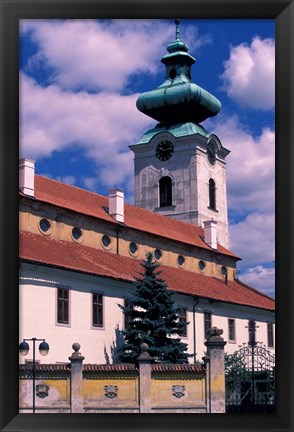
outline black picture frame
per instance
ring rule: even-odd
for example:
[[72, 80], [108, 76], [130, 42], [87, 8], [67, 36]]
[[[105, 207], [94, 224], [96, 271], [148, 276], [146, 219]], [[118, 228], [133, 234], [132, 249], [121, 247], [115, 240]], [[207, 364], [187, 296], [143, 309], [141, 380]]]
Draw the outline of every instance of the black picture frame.
[[[293, 1], [273, 0], [232, 0], [134, 1], [64, 0], [56, 1], [0, 0], [1, 8], [1, 131], [0, 178], [1, 182], [0, 233], [1, 244], [0, 257], [1, 288], [0, 292], [1, 322], [1, 354], [0, 423], [1, 431], [66, 431], [153, 431], [226, 431], [235, 430], [289, 432], [293, 430], [293, 348], [294, 344], [293, 311], [293, 234], [293, 126], [294, 113], [293, 58], [294, 49], [293, 26], [294, 8]], [[18, 63], [18, 51], [19, 19], [51, 18], [176, 18], [274, 18], [276, 23], [276, 230], [277, 272], [276, 277], [277, 323], [276, 328], [277, 370], [276, 387], [277, 403], [276, 413], [272, 415], [180, 414], [175, 415], [157, 414], [118, 414], [114, 415], [102, 414], [85, 415], [81, 414], [18, 414], [18, 221], [18, 142], [19, 138]]]

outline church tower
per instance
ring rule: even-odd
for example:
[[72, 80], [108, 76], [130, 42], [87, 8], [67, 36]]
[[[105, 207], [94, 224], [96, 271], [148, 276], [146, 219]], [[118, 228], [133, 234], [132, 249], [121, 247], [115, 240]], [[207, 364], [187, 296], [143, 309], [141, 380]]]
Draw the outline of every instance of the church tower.
[[226, 175], [226, 164], [225, 159], [230, 151], [223, 147], [219, 138], [205, 130], [200, 124], [209, 117], [215, 116], [221, 110], [221, 104], [216, 97], [192, 82], [191, 69], [196, 60], [188, 53], [188, 48], [180, 38], [179, 25], [179, 20], [176, 20], [176, 38], [167, 47], [167, 54], [160, 60], [165, 66], [165, 81], [155, 89], [140, 95], [137, 101], [137, 108], [143, 113], [155, 119], [158, 123], [154, 128], [145, 132], [138, 142], [130, 146], [134, 154], [135, 176], [135, 205], [182, 221], [204, 227], [204, 222], [212, 219], [217, 222], [217, 241], [225, 247], [228, 247], [228, 229]]

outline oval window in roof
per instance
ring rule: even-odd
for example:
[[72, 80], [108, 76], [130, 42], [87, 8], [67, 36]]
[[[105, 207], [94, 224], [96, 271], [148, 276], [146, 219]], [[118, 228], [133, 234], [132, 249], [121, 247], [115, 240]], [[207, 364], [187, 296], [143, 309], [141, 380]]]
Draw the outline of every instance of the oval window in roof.
[[49, 234], [51, 231], [51, 224], [49, 220], [45, 218], [43, 218], [39, 221], [39, 225], [40, 231], [44, 234]]
[[82, 233], [83, 234], [81, 229], [77, 227], [74, 227], [72, 230], [72, 238], [76, 241], [80, 241], [82, 237]]
[[162, 252], [161, 250], [157, 248], [158, 249], [155, 249], [154, 253], [155, 259], [159, 261], [162, 257]]
[[177, 261], [179, 266], [182, 267], [184, 266], [185, 262], [185, 257], [183, 255], [179, 255]]
[[227, 273], [227, 267], [226, 266], [222, 266], [221, 268], [221, 272], [222, 276], [224, 276], [225, 277]]
[[112, 240], [111, 240], [110, 236], [106, 235], [103, 235], [101, 241], [104, 248], [109, 248], [111, 244]]
[[204, 260], [200, 260], [198, 265], [200, 270], [200, 271], [204, 271], [204, 270], [206, 266], [206, 264]]
[[138, 246], [135, 242], [131, 242], [129, 246], [129, 250], [132, 255], [133, 255], [137, 254], [138, 250]]

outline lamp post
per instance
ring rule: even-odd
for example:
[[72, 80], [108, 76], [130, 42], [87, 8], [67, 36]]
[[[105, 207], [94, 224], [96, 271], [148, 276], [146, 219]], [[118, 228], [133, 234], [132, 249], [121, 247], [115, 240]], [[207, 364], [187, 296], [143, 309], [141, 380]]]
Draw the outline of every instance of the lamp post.
[[28, 354], [29, 350], [29, 345], [26, 341], [32, 341], [33, 343], [33, 413], [35, 413], [35, 379], [36, 372], [35, 351], [35, 345], [36, 341], [42, 341], [39, 345], [39, 352], [42, 356], [46, 356], [48, 354], [49, 350], [49, 346], [47, 342], [43, 339], [32, 338], [30, 339], [23, 339], [19, 346], [19, 352], [22, 356], [26, 356]]

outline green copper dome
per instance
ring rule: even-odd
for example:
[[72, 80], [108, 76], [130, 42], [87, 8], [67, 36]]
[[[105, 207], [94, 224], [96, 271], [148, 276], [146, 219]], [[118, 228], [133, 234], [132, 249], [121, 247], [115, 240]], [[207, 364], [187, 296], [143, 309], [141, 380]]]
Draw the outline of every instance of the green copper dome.
[[200, 123], [209, 117], [214, 116], [221, 110], [221, 102], [211, 94], [199, 86], [192, 82], [191, 71], [191, 67], [195, 60], [188, 52], [188, 48], [180, 38], [179, 31], [179, 20], [176, 20], [176, 39], [168, 45], [167, 49], [168, 53], [161, 60], [166, 67], [165, 80], [162, 84], [153, 90], [140, 95], [136, 103], [138, 110], [160, 122], [166, 124], [184, 123], [187, 122]]
[[135, 145], [145, 144], [149, 143], [154, 136], [158, 134], [163, 132], [167, 132], [171, 133], [174, 137], [180, 137], [192, 135], [199, 134], [206, 138], [209, 138], [211, 134], [200, 125], [192, 122], [183, 123], [171, 125], [167, 125], [157, 124], [157, 126], [145, 132], [144, 134]]

